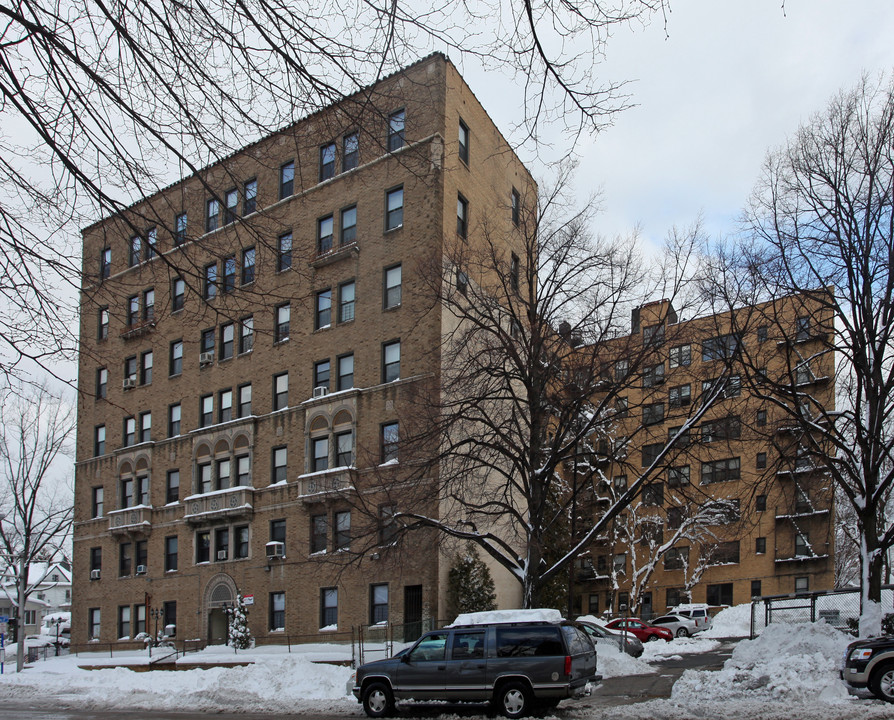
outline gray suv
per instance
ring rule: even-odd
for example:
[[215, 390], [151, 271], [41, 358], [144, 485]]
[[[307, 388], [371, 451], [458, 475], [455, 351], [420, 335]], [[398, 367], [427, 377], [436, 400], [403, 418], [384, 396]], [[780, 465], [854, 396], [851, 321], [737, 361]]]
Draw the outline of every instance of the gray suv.
[[413, 646], [391, 658], [362, 665], [357, 671], [352, 691], [369, 717], [378, 718], [392, 714], [396, 700], [410, 699], [455, 702], [491, 702], [507, 718], [521, 718], [536, 708], [555, 707], [564, 698], [580, 696], [588, 692], [587, 684], [602, 679], [596, 672], [596, 652], [593, 643], [580, 628], [569, 622], [508, 622], [477, 625], [455, 626], [425, 633]]

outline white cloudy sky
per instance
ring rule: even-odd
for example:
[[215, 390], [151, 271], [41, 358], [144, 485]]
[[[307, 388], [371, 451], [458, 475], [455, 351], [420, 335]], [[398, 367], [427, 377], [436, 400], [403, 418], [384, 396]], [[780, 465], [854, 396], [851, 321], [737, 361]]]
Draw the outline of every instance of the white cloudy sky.
[[[626, 233], [639, 223], [646, 238], [659, 241], [673, 224], [685, 226], [703, 212], [707, 230], [715, 235], [733, 232], [738, 214], [754, 184], [767, 148], [779, 145], [841, 88], [852, 86], [863, 73], [894, 70], [894, 0], [785, 0], [784, 11], [781, 0], [672, 0], [665, 34], [660, 18], [644, 28], [618, 30], [608, 44], [606, 64], [595, 70], [611, 80], [634, 79], [631, 89], [636, 107], [618, 116], [613, 127], [584, 143], [578, 180], [581, 191], [602, 187], [605, 208], [597, 228], [607, 234]], [[501, 128], [509, 128], [512, 103], [493, 103], [489, 79], [463, 67], [466, 78]]]

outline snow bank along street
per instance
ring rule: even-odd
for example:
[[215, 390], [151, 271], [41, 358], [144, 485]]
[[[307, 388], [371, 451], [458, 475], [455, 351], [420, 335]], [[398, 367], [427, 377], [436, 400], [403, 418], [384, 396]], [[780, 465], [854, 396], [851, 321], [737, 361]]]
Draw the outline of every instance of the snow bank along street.
[[[318, 661], [350, 659], [350, 648], [323, 644], [306, 646], [291, 653], [284, 647], [265, 647], [237, 653], [219, 646], [185, 657], [183, 663], [249, 661], [249, 666], [143, 673], [120, 667], [95, 670], [81, 670], [78, 665], [146, 662], [147, 657], [95, 655], [67, 656], [36, 663], [21, 674], [8, 672], [0, 678], [0, 701], [90, 709], [127, 709], [285, 713], [311, 712], [355, 716], [363, 714], [359, 704], [345, 692], [352, 669]], [[756, 640], [741, 640], [720, 671], [687, 670], [674, 686], [670, 699], [611, 706], [611, 718], [628, 719], [734, 718], [744, 720], [819, 718], [826, 720], [893, 718], [894, 707], [876, 700], [851, 697], [838, 677], [838, 667], [850, 637], [824, 624], [771, 624]], [[719, 640], [702, 635], [692, 638], [646, 644], [645, 654], [638, 659], [600, 648], [599, 670], [606, 678], [660, 672], [660, 660], [689, 653], [704, 653], [719, 647]], [[734, 607], [717, 617], [711, 635], [728, 637], [741, 631], [742, 612]], [[607, 708], [590, 708], [585, 700], [564, 702], [556, 712], [559, 717], [601, 717]]]

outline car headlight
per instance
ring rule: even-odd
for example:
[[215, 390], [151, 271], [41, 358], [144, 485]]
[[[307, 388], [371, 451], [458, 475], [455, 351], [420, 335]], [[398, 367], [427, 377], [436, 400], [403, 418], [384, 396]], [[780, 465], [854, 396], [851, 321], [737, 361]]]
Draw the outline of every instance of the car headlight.
[[849, 658], [853, 661], [868, 661], [873, 654], [873, 650], [870, 648], [859, 648], [852, 651]]

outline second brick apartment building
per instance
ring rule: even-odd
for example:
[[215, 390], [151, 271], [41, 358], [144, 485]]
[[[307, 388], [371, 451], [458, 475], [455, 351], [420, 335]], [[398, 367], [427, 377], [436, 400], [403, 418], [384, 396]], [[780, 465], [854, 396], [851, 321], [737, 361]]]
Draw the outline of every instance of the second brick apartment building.
[[[534, 182], [449, 60], [438, 53], [240, 151], [85, 230], [74, 538], [73, 643], [112, 642], [172, 624], [178, 637], [221, 643], [227, 630], [226, 610], [240, 593], [250, 599], [250, 630], [259, 640], [340, 630], [385, 620], [415, 628], [444, 614], [446, 561], [433, 537], [417, 537], [411, 554], [389, 548], [389, 517], [400, 498], [375, 498], [376, 473], [402, 473], [399, 443], [408, 393], [437, 392], [444, 319], [420, 274], [457, 239], [473, 244], [484, 221], [512, 247], [520, 206], [536, 197]], [[335, 491], [352, 486], [378, 508], [379, 547], [348, 564], [338, 561], [370, 528]], [[500, 587], [503, 604], [515, 604], [510, 583]]]

